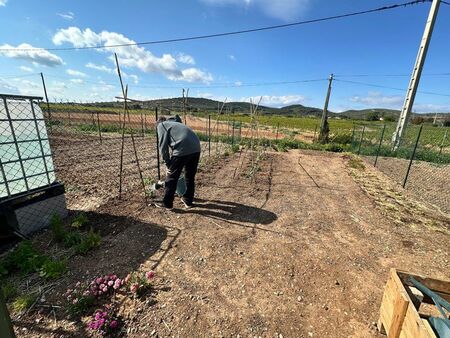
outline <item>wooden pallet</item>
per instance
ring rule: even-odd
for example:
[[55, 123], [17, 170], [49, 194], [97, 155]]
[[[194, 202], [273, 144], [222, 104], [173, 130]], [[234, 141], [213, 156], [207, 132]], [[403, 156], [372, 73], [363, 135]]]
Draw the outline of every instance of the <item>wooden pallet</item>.
[[409, 277], [413, 277], [418, 281], [448, 301], [450, 301], [450, 281], [444, 281], [425, 277], [401, 271], [395, 269], [391, 269], [389, 278], [385, 287], [384, 293], [380, 310], [380, 317], [378, 323], [378, 328], [380, 332], [387, 334], [389, 338], [437, 338], [427, 319], [426, 315], [420, 313], [419, 310], [421, 303], [433, 304], [432, 300], [418, 292], [409, 281]]

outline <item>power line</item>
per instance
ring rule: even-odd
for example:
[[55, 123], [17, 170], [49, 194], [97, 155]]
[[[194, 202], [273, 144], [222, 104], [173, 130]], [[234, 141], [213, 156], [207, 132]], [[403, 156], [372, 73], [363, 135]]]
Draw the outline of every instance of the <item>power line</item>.
[[[383, 88], [387, 89], [396, 90], [400, 91], [405, 92], [405, 90], [404, 88], [400, 88], [392, 87], [376, 84], [367, 83], [354, 81], [344, 80], [339, 79], [335, 79], [335, 81], [343, 82], [346, 83], [362, 85], [374, 87]], [[450, 94], [437, 93], [433, 92], [423, 91], [419, 91], [417, 92], [423, 94], [439, 96], [450, 97]]]
[[38, 50], [55, 51], [68, 51], [75, 50], [98, 49], [114, 48], [119, 47], [138, 46], [171, 43], [195, 40], [205, 39], [243, 34], [271, 30], [322, 22], [361, 15], [390, 10], [402, 7], [410, 6], [421, 3], [430, 2], [433, 0], [416, 0], [407, 2], [386, 6], [376, 8], [368, 10], [360, 11], [344, 14], [313, 19], [285, 24], [268, 26], [242, 30], [219, 33], [193, 36], [161, 40], [156, 40], [144, 42], [136, 42], [103, 46], [99, 45], [92, 46], [74, 47], [46, 48], [6, 48], [0, 49], [0, 51], [34, 51]]
[[[328, 80], [325, 78], [319, 78], [317, 79], [298, 80], [286, 81], [265, 82], [253, 83], [241, 83], [237, 84], [223, 83], [218, 83], [213, 85], [195, 86], [189, 86], [189, 88], [196, 89], [222, 88], [237, 88], [242, 87], [265, 86], [282, 85], [303, 83], [318, 82]], [[187, 86], [170, 86], [155, 84], [135, 84], [131, 87], [135, 88], [174, 89], [181, 89]], [[116, 87], [117, 83], [105, 82], [96, 82], [87, 80], [83, 80], [84, 82], [93, 84], [98, 85], [112, 85]], [[49, 74], [46, 74], [47, 77], [65, 79], [72, 79], [68, 77]]]
[[[345, 77], [343, 78], [354, 77], [409, 77], [412, 75], [410, 74], [345, 74], [341, 75], [335, 75], [333, 76], [339, 78]], [[450, 72], [446, 72], [442, 73], [434, 73], [422, 74], [422, 76], [450, 76]]]

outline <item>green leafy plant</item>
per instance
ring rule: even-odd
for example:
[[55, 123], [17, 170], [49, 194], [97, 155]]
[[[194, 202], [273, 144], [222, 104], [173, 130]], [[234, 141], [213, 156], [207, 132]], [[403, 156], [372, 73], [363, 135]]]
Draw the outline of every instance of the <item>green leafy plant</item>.
[[46, 279], [52, 279], [57, 278], [64, 274], [67, 270], [67, 265], [66, 261], [51, 260], [49, 259], [42, 265], [39, 272], [40, 276]]
[[63, 241], [65, 246], [68, 247], [72, 247], [77, 245], [82, 242], [83, 238], [80, 232], [68, 232], [65, 236]]
[[31, 241], [23, 241], [8, 255], [6, 259], [7, 263], [7, 268], [9, 272], [16, 270], [20, 270], [21, 272], [25, 274], [37, 271], [42, 265], [46, 261], [47, 257], [38, 253], [33, 247]]
[[89, 221], [85, 213], [81, 213], [72, 221], [71, 226], [75, 228], [79, 229], [83, 227], [88, 224]]
[[8, 282], [6, 282], [2, 285], [1, 290], [1, 291], [5, 300], [8, 302], [18, 295], [18, 291], [17, 293], [17, 289], [12, 283]]
[[30, 308], [35, 302], [37, 298], [38, 297], [34, 294], [24, 294], [26, 295], [21, 295], [15, 298], [11, 305], [12, 305], [12, 309], [14, 313], [20, 313]]
[[75, 246], [75, 251], [80, 254], [85, 254], [90, 250], [94, 248], [99, 246], [101, 241], [101, 236], [97, 233], [95, 233], [92, 227], [88, 233], [79, 244]]
[[61, 218], [59, 215], [55, 214], [52, 218], [50, 222], [50, 228], [54, 237], [55, 241], [59, 242], [63, 242], [65, 237], [66, 232], [63, 226], [63, 223]]

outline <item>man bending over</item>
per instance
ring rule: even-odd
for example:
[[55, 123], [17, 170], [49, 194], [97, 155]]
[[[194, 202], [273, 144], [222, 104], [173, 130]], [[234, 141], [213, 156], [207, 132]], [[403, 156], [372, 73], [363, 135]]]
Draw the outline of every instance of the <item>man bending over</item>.
[[185, 172], [186, 191], [181, 200], [187, 209], [193, 206], [193, 202], [195, 190], [195, 177], [200, 157], [201, 147], [199, 139], [193, 131], [182, 123], [178, 115], [174, 118], [167, 119], [163, 117], [159, 120], [157, 124], [158, 142], [162, 158], [167, 167], [167, 174], [165, 182], [165, 194], [162, 203], [155, 203], [157, 207], [172, 209], [178, 181], [184, 167]]

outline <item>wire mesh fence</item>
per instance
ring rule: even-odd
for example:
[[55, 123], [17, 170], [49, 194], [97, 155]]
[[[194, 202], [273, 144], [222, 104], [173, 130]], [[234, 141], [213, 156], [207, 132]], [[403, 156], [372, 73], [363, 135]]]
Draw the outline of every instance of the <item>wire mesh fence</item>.
[[[19, 114], [8, 116], [0, 104], [1, 158], [0, 198], [14, 194], [15, 189], [27, 191], [39, 186], [48, 186], [60, 181], [65, 185], [66, 199], [70, 209], [91, 210], [121, 195], [131, 193], [145, 200], [151, 185], [164, 176], [164, 169], [158, 167], [156, 134], [155, 127], [158, 114], [155, 107], [146, 106], [145, 102], [129, 103], [126, 111], [122, 102], [94, 103], [62, 101], [48, 103], [37, 100], [17, 99], [7, 103]], [[368, 123], [353, 125], [347, 123], [345, 128], [331, 128], [329, 145], [316, 148], [337, 151], [349, 150], [365, 157], [367, 161], [420, 198], [432, 203], [446, 212], [450, 211], [449, 191], [450, 146], [449, 127], [442, 127], [410, 125], [398, 149], [392, 149], [391, 138], [395, 128], [395, 123]], [[240, 145], [252, 150], [255, 145], [269, 149], [282, 150], [311, 144], [313, 149], [318, 137], [318, 124], [305, 118], [305, 125], [291, 126], [282, 123], [274, 118], [270, 118], [270, 124], [264, 124], [264, 116], [254, 121], [229, 114], [183, 115], [183, 120], [196, 131], [202, 142], [202, 162], [239, 150]], [[4, 132], [12, 126], [16, 132], [16, 136]], [[167, 115], [176, 113], [165, 110], [158, 115]]]
[[448, 139], [449, 127], [428, 125], [409, 125], [398, 148], [394, 149], [392, 145], [392, 137], [395, 125], [355, 125], [351, 145], [352, 151], [365, 157], [368, 162], [373, 165], [419, 198], [436, 205], [444, 212], [450, 212], [450, 195], [448, 187], [450, 186], [450, 140]]

